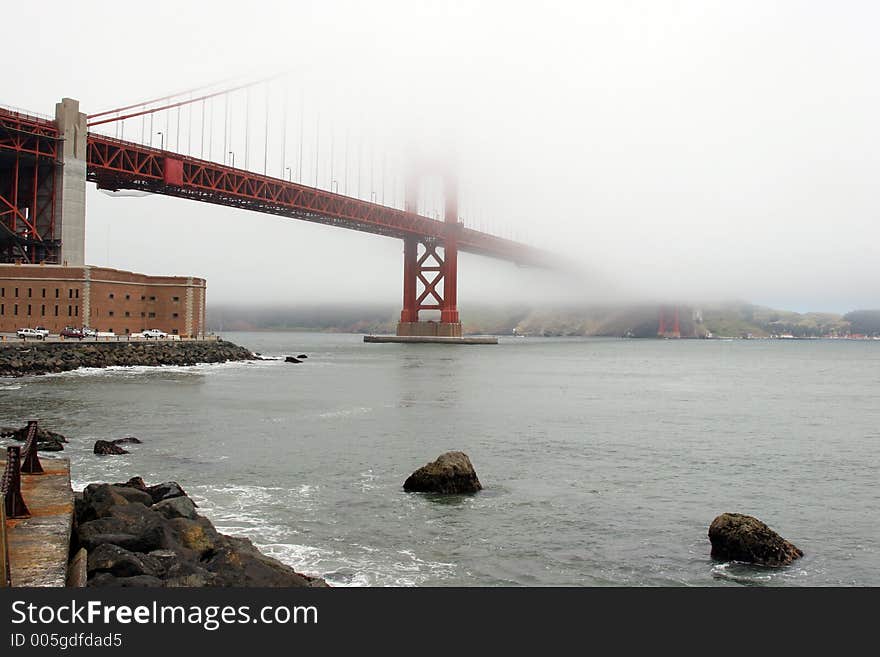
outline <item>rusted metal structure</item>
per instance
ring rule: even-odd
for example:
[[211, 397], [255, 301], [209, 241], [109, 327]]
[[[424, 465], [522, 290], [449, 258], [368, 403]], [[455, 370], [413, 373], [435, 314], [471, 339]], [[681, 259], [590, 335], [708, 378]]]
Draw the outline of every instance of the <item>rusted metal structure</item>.
[[38, 424], [38, 420], [29, 420], [27, 426], [27, 434], [21, 463], [20, 472], [27, 474], [43, 474], [44, 471], [39, 459], [38, 454], [37, 436]]
[[0, 109], [0, 262], [57, 263], [61, 241], [56, 212], [57, 182], [61, 172], [59, 157], [59, 132], [54, 121], [14, 110]]
[[0, 490], [0, 587], [11, 587], [11, 576], [9, 556], [8, 534], [6, 524], [5, 501], [5, 494]]
[[20, 460], [20, 446], [7, 446], [7, 458], [4, 472], [0, 481], [0, 490], [5, 494], [5, 509], [6, 517], [12, 519], [29, 517], [30, 514], [21, 493]]

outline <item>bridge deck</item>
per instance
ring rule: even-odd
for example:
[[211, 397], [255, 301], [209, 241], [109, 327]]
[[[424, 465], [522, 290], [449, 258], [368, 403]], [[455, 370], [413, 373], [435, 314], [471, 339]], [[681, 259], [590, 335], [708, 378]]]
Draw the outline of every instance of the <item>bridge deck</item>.
[[[7, 519], [11, 579], [13, 587], [64, 587], [66, 582], [74, 504], [70, 480], [70, 464], [68, 458], [50, 458], [40, 454], [40, 460], [45, 473], [41, 475], [21, 474], [22, 496], [32, 516], [28, 519]], [[0, 471], [5, 465], [5, 460], [0, 460]]]

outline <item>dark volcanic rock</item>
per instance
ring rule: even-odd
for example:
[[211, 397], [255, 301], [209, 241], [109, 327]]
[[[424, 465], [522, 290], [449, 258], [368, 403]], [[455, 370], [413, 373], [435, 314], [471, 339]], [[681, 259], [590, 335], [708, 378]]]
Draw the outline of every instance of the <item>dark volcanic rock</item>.
[[237, 537], [224, 537], [221, 545], [215, 550], [213, 555], [206, 563], [206, 569], [216, 575], [214, 585], [223, 586], [286, 587], [310, 587], [327, 585], [323, 580], [307, 577], [296, 572], [272, 558], [263, 555], [247, 538]]
[[724, 513], [715, 518], [709, 527], [708, 534], [712, 546], [711, 558], [724, 561], [737, 561], [768, 566], [780, 566], [787, 565], [804, 554], [801, 550], [768, 527], [765, 523], [751, 516], [735, 513]]
[[452, 451], [443, 454], [434, 461], [420, 468], [407, 478], [403, 486], [407, 492], [426, 492], [450, 494], [475, 493], [483, 488], [468, 456], [462, 452]]
[[[69, 442], [65, 436], [59, 433], [42, 428], [38, 426], [36, 435], [38, 451], [62, 451], [64, 448], [64, 444]], [[20, 441], [26, 441], [28, 429], [26, 425], [20, 428], [8, 427], [3, 427], [0, 431], [0, 437], [11, 437]]]
[[95, 441], [93, 452], [98, 455], [115, 455], [128, 454], [128, 451], [110, 442], [102, 440]]
[[300, 363], [303, 362], [299, 359], [295, 357], [291, 356], [287, 356], [285, 359], [285, 362], [290, 363]]
[[184, 496], [186, 496], [186, 492], [182, 488], [177, 482], [165, 482], [144, 488], [152, 497], [153, 501], [157, 503], [169, 499]]
[[187, 496], [177, 496], [179, 497], [168, 498], [156, 503], [153, 508], [167, 519], [180, 518], [196, 519], [198, 516], [195, 505]]
[[128, 577], [140, 575], [156, 575], [157, 568], [141, 555], [112, 544], [105, 543], [98, 546], [88, 554], [87, 571], [90, 575], [97, 572], [108, 572], [118, 577]]
[[144, 481], [141, 477], [133, 477], [124, 484], [115, 484], [118, 486], [126, 486], [146, 491], [147, 487]]
[[115, 445], [128, 444], [142, 444], [143, 441], [136, 437], [130, 436], [110, 441]]
[[119, 486], [115, 485], [111, 487], [113, 493], [122, 497], [130, 503], [140, 503], [146, 506], [153, 506], [153, 499], [149, 492], [132, 487], [126, 486]]
[[220, 534], [209, 520], [196, 514], [196, 506], [176, 482], [148, 486], [138, 476], [123, 484], [91, 484], [76, 498], [72, 549], [88, 549], [88, 586], [123, 586], [174, 587], [213, 586], [268, 586], [277, 587], [326, 586], [325, 580], [300, 574], [278, 561], [261, 553], [249, 540]]
[[89, 484], [82, 493], [82, 499], [77, 501], [77, 515], [84, 522], [108, 516], [112, 507], [128, 504], [128, 500], [119, 494], [118, 487], [107, 484]]
[[94, 577], [89, 579], [87, 583], [87, 587], [159, 587], [163, 586], [163, 582], [159, 578], [147, 575], [140, 575], [128, 577], [118, 577], [106, 572], [101, 572]]
[[304, 354], [300, 354], [295, 358], [303, 359], [307, 359], [308, 357], [308, 356]]

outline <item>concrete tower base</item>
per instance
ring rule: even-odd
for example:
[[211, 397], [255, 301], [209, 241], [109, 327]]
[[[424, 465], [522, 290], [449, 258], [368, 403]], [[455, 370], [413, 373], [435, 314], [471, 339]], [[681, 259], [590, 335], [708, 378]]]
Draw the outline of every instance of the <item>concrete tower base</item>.
[[467, 345], [498, 344], [497, 337], [485, 336], [451, 337], [435, 336], [375, 336], [369, 335], [364, 337], [364, 343], [391, 343], [414, 344], [452, 344]]
[[419, 322], [399, 322], [397, 329], [397, 336], [404, 337], [451, 337], [460, 338], [462, 334], [461, 322], [450, 323], [446, 322], [421, 321]]

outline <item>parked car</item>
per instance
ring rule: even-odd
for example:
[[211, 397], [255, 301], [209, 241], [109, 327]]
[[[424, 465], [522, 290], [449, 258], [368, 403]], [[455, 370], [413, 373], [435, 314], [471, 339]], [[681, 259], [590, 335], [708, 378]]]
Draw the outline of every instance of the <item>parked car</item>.
[[41, 333], [42, 333], [44, 338], [49, 336], [50, 335], [50, 331], [44, 327], [40, 326], [38, 326], [33, 329]]
[[60, 337], [78, 339], [83, 340], [84, 334], [82, 330], [72, 327], [65, 327], [60, 333]]
[[94, 337], [98, 334], [96, 330], [89, 327], [83, 327], [82, 332], [83, 336], [86, 337]]
[[168, 336], [168, 334], [158, 329], [148, 329], [143, 331], [141, 335], [145, 338], [149, 338], [166, 339]]
[[22, 338], [20, 339], [35, 338], [41, 340], [46, 339], [44, 333], [36, 329], [30, 328], [21, 328], [17, 330], [17, 337]]

